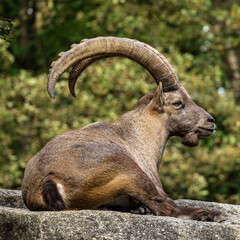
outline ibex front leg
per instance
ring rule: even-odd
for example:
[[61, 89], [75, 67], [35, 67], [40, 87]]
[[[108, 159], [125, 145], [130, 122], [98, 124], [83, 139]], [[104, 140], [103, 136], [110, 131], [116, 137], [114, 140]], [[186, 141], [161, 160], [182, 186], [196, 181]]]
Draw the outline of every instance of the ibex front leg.
[[[168, 216], [195, 220], [202, 221], [215, 221], [219, 222], [224, 220], [224, 219], [220, 212], [199, 208], [186, 208], [177, 206], [172, 199], [168, 198], [166, 194], [163, 190], [160, 182], [153, 183], [149, 178], [140, 168], [135, 166], [134, 176], [131, 179], [131, 183], [126, 186], [124, 190], [127, 194], [131, 196], [148, 208], [154, 215], [161, 216]], [[130, 173], [131, 175], [134, 173]]]

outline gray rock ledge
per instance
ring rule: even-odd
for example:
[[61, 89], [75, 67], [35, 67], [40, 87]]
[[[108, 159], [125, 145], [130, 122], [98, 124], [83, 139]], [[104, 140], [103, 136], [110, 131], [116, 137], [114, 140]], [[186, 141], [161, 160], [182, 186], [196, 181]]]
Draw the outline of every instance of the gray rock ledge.
[[220, 223], [191, 221], [187, 220], [168, 217], [160, 217], [149, 215], [140, 215], [110, 211], [87, 210], [77, 211], [47, 212], [36, 212], [27, 210], [23, 203], [21, 196], [21, 191], [0, 189], [0, 239], [20, 240], [41, 239], [120, 239], [156, 239], [169, 240], [173, 239], [200, 240], [209, 240], [214, 239], [225, 240], [235, 240], [240, 239], [240, 206], [235, 205], [207, 202], [188, 200], [175, 200], [178, 205], [189, 207], [206, 207], [204, 208], [219, 210], [227, 216], [227, 221]]

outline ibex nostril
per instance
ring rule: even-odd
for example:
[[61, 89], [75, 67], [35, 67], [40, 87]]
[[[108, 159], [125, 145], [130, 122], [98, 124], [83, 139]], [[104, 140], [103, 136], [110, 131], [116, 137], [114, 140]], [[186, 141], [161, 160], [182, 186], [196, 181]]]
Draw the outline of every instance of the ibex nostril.
[[211, 116], [210, 116], [207, 121], [210, 122], [215, 123], [215, 119]]

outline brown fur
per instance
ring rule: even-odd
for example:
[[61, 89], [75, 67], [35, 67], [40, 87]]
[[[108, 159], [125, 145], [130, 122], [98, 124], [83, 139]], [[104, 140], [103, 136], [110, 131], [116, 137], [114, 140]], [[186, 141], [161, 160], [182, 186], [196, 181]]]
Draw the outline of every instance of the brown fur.
[[23, 198], [29, 210], [40, 210], [79, 209], [93, 209], [109, 203], [114, 204], [115, 200], [122, 196], [128, 196], [143, 205], [156, 215], [179, 217], [186, 217], [196, 220], [215, 220], [220, 213], [203, 209], [190, 209], [178, 207], [164, 192], [158, 176], [158, 172], [166, 142], [170, 136], [178, 136], [183, 138], [183, 143], [190, 146], [197, 146], [199, 136], [212, 136], [215, 127], [214, 120], [210, 115], [191, 100], [184, 88], [180, 84], [178, 90], [170, 92], [163, 92], [160, 84], [155, 92], [149, 93], [141, 99], [133, 110], [121, 116], [113, 123], [100, 122], [91, 124], [81, 129], [66, 132], [55, 137], [35, 156], [29, 162], [26, 168], [22, 186]]
[[49, 206], [49, 210], [63, 210], [67, 208], [61, 196], [58, 191], [57, 186], [56, 188], [56, 183], [51, 180], [48, 180], [44, 182], [43, 185], [42, 195], [44, 199], [45, 200], [47, 205]]

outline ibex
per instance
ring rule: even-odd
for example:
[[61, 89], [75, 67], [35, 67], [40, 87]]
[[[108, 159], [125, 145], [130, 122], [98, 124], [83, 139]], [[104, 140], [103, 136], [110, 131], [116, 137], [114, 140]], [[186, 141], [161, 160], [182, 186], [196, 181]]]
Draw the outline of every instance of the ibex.
[[212, 116], [193, 102], [185, 89], [180, 83], [176, 74], [166, 58], [155, 49], [144, 43], [132, 39], [112, 37], [98, 37], [98, 38], [82, 40], [79, 44], [73, 44], [70, 50], [59, 54], [60, 58], [52, 64], [48, 78], [47, 89], [50, 96], [54, 99], [54, 87], [59, 77], [68, 67], [73, 66], [68, 81], [70, 92], [75, 96], [75, 84], [79, 76], [89, 65], [98, 60], [110, 57], [119, 56], [128, 58], [142, 65], [152, 76], [158, 85], [156, 90], [147, 94], [140, 99], [134, 109], [124, 114], [112, 123], [102, 122], [92, 123], [80, 129], [66, 132], [57, 136], [44, 146], [27, 164], [22, 185], [22, 193], [25, 204], [31, 210], [95, 209], [108, 204], [114, 205], [119, 198], [126, 199], [123, 206], [133, 208], [132, 202], [142, 205], [154, 215], [168, 216], [205, 221], [222, 221], [223, 217], [220, 212], [198, 208], [191, 208], [179, 207], [165, 194], [158, 176], [158, 171], [167, 140], [172, 136], [182, 137], [182, 143], [188, 146], [197, 146], [199, 137], [209, 137], [215, 132], [215, 122]]

